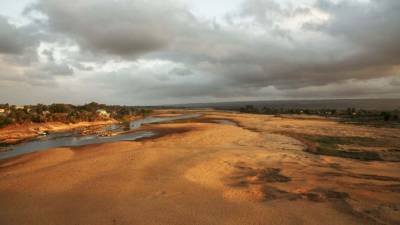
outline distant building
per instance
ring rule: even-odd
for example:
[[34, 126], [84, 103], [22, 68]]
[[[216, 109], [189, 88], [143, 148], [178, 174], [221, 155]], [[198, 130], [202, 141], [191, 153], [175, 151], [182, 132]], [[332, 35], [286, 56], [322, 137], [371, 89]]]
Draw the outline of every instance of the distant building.
[[5, 113], [7, 111], [4, 109], [0, 109], [0, 115]]
[[31, 110], [30, 106], [15, 106], [15, 110], [23, 110], [29, 113]]
[[96, 114], [99, 116], [104, 117], [108, 117], [106, 118], [110, 117], [110, 112], [109, 114], [106, 110], [102, 109], [100, 109], [96, 111]]

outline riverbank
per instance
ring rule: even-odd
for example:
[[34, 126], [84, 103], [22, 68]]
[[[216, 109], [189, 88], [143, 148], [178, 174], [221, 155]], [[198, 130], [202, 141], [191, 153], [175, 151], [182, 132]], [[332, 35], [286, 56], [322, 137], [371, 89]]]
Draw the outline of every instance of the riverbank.
[[71, 124], [67, 124], [60, 122], [36, 123], [18, 124], [10, 125], [6, 127], [0, 129], [0, 143], [9, 144], [13, 144], [21, 142], [25, 140], [33, 138], [39, 136], [41, 132], [45, 131], [52, 132], [56, 132], [67, 131], [75, 129], [88, 128], [88, 129], [97, 127], [102, 126], [115, 124], [119, 122], [115, 120], [108, 120], [106, 121], [82, 122]]
[[142, 127], [151, 124], [156, 124], [200, 118], [202, 114], [171, 114], [170, 117], [163, 116], [157, 117], [148, 117], [140, 119], [136, 119], [127, 123], [94, 126], [60, 132], [47, 132], [49, 134], [26, 141], [17, 145], [10, 145], [0, 148], [0, 160], [14, 157], [38, 151], [44, 151], [52, 148], [65, 147], [75, 147], [79, 146], [122, 141], [131, 141], [153, 137], [160, 137], [173, 132], [179, 132], [178, 130], [170, 129], [153, 129], [148, 126], [145, 128]]
[[[306, 224], [315, 225], [400, 224], [400, 198], [399, 194], [400, 180], [400, 163], [388, 161], [366, 161], [343, 157], [308, 153], [302, 140], [284, 133], [309, 135], [374, 138], [381, 141], [370, 146], [362, 146], [370, 151], [384, 151], [397, 148], [400, 132], [394, 129], [374, 128], [348, 125], [329, 120], [301, 119], [208, 111], [201, 118], [162, 124], [144, 125], [140, 130], [156, 130], [163, 135], [139, 141], [107, 143], [70, 148], [58, 148], [0, 161], [0, 224], [16, 225], [55, 224], [61, 225], [80, 224], [126, 225], [133, 224], [183, 224], [222, 224], [237, 225], [248, 224], [289, 225]], [[341, 147], [358, 148], [356, 143], [341, 143]], [[217, 123], [222, 120], [235, 122], [230, 124]]]

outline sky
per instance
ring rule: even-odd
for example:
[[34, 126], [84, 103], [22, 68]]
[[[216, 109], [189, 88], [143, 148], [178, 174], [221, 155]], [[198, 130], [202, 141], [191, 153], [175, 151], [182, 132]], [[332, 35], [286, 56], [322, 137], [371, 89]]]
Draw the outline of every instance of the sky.
[[54, 0], [2, 0], [0, 10], [0, 103], [22, 104], [51, 103], [59, 102], [81, 104], [93, 101], [110, 104], [143, 105], [262, 100], [357, 98], [400, 98], [400, 4], [398, 0], [174, 0], [84, 0], [76, 1]]

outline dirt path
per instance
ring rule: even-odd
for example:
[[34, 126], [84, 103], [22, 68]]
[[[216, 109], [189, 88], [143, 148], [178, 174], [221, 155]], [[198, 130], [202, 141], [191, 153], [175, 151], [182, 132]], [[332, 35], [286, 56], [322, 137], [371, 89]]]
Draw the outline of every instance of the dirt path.
[[[35, 224], [80, 225], [103, 224], [117, 225], [146, 224], [316, 224], [399, 224], [399, 163], [375, 162], [366, 162], [307, 154], [303, 151], [304, 145], [295, 139], [274, 133], [271, 127], [280, 126], [274, 118], [265, 116], [241, 115], [226, 113], [208, 113], [205, 117], [209, 119], [232, 119], [241, 126], [191, 122], [159, 125], [152, 125], [157, 128], [185, 128], [187, 132], [167, 135], [161, 138], [139, 142], [122, 142], [73, 148], [62, 148], [28, 155], [0, 162], [0, 224], [14, 225]], [[320, 127], [333, 125], [328, 123]]]

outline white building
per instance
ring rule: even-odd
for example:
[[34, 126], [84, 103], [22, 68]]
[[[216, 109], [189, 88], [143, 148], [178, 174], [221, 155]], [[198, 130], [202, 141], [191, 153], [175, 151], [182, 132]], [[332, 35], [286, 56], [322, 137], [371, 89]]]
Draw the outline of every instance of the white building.
[[104, 117], [110, 117], [110, 112], [109, 114], [106, 110], [102, 109], [100, 109], [96, 111], [97, 115]]

